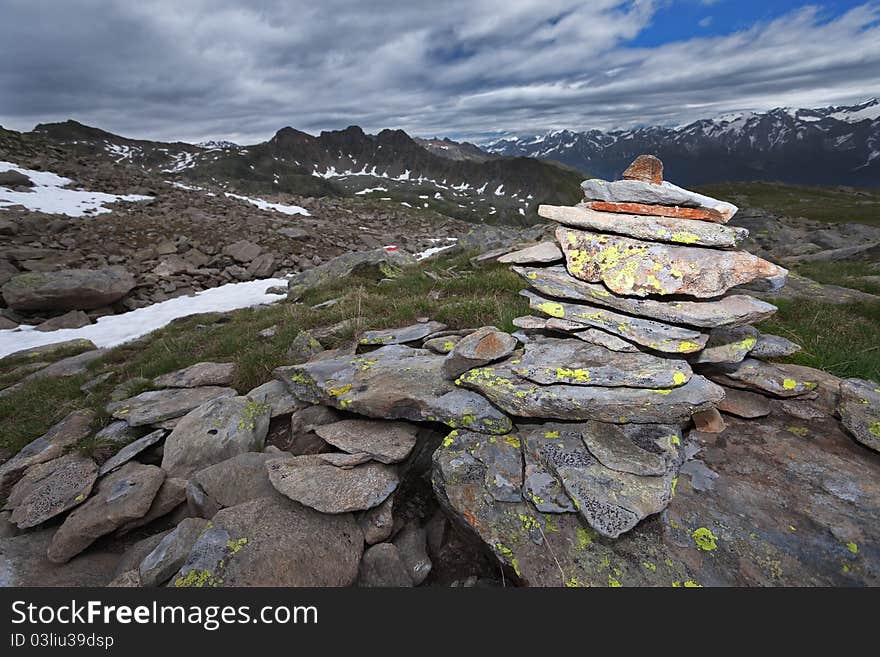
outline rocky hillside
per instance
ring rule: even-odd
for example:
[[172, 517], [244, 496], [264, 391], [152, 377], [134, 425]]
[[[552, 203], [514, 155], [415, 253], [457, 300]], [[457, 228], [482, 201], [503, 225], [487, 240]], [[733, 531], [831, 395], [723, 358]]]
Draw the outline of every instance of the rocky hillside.
[[154, 142], [129, 139], [71, 121], [38, 125], [31, 134], [84, 154], [134, 166], [178, 182], [219, 185], [226, 189], [248, 193], [285, 193], [306, 196], [364, 196], [388, 203], [427, 208], [472, 223], [533, 223], [539, 202], [571, 202], [577, 198], [576, 187], [582, 175], [569, 169], [530, 158], [489, 156], [473, 145], [435, 140], [415, 140], [400, 130], [384, 130], [376, 135], [367, 135], [357, 125], [338, 131], [323, 132], [316, 137], [289, 127], [281, 129], [269, 141], [248, 146], [211, 142], [200, 145]]
[[694, 185], [717, 182], [762, 180], [804, 184], [848, 185], [870, 187], [880, 187], [880, 101], [873, 99], [857, 106], [811, 109], [777, 109], [761, 113], [748, 112], [724, 115], [678, 127], [644, 127], [628, 130], [576, 132], [565, 130], [534, 136], [505, 138], [486, 145], [487, 150], [504, 156], [526, 156], [557, 161], [603, 178], [614, 179], [639, 153], [653, 153], [664, 161], [670, 178], [681, 184]]

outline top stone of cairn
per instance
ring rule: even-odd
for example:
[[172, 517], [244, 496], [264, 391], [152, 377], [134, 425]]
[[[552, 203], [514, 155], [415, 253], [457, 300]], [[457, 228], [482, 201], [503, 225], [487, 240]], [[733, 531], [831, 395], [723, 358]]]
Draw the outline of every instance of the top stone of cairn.
[[658, 185], [663, 183], [663, 165], [660, 159], [652, 155], [639, 155], [622, 174], [623, 180], [636, 180]]

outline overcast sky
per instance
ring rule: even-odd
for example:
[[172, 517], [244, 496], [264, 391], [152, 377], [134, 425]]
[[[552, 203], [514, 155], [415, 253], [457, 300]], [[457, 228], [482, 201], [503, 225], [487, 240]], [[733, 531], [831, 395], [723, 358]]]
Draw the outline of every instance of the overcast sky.
[[262, 141], [287, 124], [311, 133], [358, 124], [371, 133], [387, 127], [403, 129], [415, 135], [479, 139], [501, 134], [532, 134], [552, 129], [605, 129], [635, 125], [680, 123], [733, 110], [788, 106], [807, 107], [856, 102], [880, 94], [880, 1], [698, 0], [408, 0], [53, 0], [0, 0], [0, 126], [29, 131], [36, 123], [71, 118], [131, 137], [194, 141], [219, 137], [243, 143]]

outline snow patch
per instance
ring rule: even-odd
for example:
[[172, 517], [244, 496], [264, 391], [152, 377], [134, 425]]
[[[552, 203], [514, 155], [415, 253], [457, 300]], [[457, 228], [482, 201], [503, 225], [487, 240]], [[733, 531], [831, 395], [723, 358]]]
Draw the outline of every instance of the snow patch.
[[309, 211], [299, 206], [269, 202], [263, 199], [257, 198], [253, 198], [241, 195], [226, 192], [225, 195], [227, 197], [245, 201], [254, 205], [263, 210], [268, 211], [272, 210], [289, 215], [298, 215], [311, 216]]

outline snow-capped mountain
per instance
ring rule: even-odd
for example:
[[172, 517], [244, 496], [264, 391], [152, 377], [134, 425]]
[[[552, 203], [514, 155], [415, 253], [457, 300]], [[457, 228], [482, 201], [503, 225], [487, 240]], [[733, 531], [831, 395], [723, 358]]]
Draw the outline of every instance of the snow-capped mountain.
[[526, 156], [558, 161], [590, 174], [609, 179], [618, 176], [637, 154], [652, 152], [663, 160], [670, 180], [687, 185], [727, 181], [767, 180], [806, 184], [839, 184], [880, 187], [880, 102], [875, 98], [858, 105], [812, 109], [779, 108], [765, 112], [731, 113], [677, 127], [644, 127], [628, 130], [575, 132], [567, 130], [555, 131], [540, 136], [504, 138], [483, 146], [487, 151], [506, 156]]

